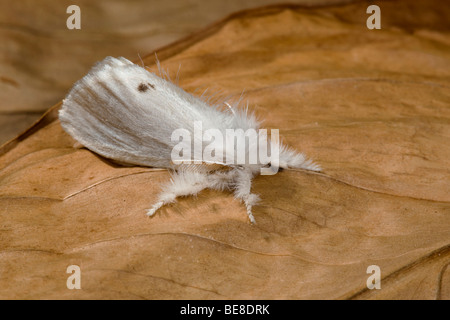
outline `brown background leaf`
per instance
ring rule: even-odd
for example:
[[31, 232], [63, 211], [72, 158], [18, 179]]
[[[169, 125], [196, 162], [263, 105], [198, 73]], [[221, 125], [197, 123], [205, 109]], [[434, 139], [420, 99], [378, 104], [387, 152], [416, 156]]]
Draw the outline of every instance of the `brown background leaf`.
[[[245, 88], [245, 98], [269, 128], [278, 128], [287, 143], [310, 156], [323, 166], [324, 172], [320, 174], [288, 169], [273, 176], [260, 176], [254, 180], [253, 189], [264, 201], [253, 209], [258, 225], [249, 225], [243, 206], [228, 193], [204, 191], [196, 198], [185, 198], [150, 219], [143, 213], [155, 200], [161, 184], [169, 179], [168, 171], [150, 168], [117, 166], [85, 149], [72, 149], [74, 142], [61, 128], [56, 116], [57, 104], [33, 129], [0, 148], [0, 298], [48, 298], [243, 299], [247, 298], [278, 299], [450, 299], [450, 204], [450, 150], [448, 146], [450, 134], [449, 82], [450, 66], [449, 7], [440, 7], [438, 1], [381, 1], [382, 30], [366, 29], [366, 2], [340, 6], [309, 9], [293, 5], [269, 7], [238, 13], [204, 31], [157, 52], [164, 67], [174, 74], [182, 64], [180, 85], [190, 92], [206, 87], [238, 98]], [[82, 290], [68, 290], [66, 268], [73, 264], [81, 266]], [[382, 273], [381, 290], [368, 290], [366, 269], [371, 265], [379, 265]], [[144, 61], [152, 67], [155, 59], [151, 53]]]
[[[207, 0], [174, 0], [170, 1], [152, 0], [136, 0], [132, 1], [120, 0], [99, 0], [95, 1], [77, 0], [75, 4], [81, 8], [81, 30], [69, 30], [66, 26], [66, 19], [71, 15], [66, 13], [67, 7], [72, 4], [64, 1], [42, 0], [38, 2], [31, 0], [14, 1], [0, 0], [0, 67], [0, 145], [22, 132], [36, 120], [52, 105], [60, 101], [72, 86], [74, 82], [83, 76], [93, 64], [107, 56], [123, 56], [133, 61], [138, 59], [138, 55], [144, 56], [150, 52], [197, 31], [235, 11], [252, 8], [268, 4], [284, 3], [284, 0]], [[318, 5], [348, 2], [352, 0], [296, 0], [305, 5]]]

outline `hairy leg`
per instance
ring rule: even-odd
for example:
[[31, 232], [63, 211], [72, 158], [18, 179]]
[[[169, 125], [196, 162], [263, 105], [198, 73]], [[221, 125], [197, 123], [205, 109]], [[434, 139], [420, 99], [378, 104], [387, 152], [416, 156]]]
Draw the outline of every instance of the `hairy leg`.
[[253, 176], [251, 170], [247, 169], [237, 169], [234, 184], [234, 192], [235, 198], [239, 199], [243, 201], [246, 207], [248, 216], [252, 224], [256, 223], [255, 219], [252, 213], [252, 206], [256, 204], [259, 200], [259, 196], [251, 193], [251, 181]]
[[254, 224], [256, 223], [255, 219], [252, 213], [252, 208], [259, 200], [259, 196], [251, 193], [251, 182], [253, 175], [250, 169], [235, 169], [227, 172], [217, 172], [210, 174], [202, 173], [194, 171], [182, 171], [173, 173], [172, 178], [170, 183], [163, 187], [163, 190], [158, 197], [158, 201], [147, 211], [147, 216], [152, 216], [163, 206], [175, 202], [177, 197], [184, 196], [195, 195], [206, 188], [218, 190], [230, 189], [234, 189], [234, 194], [235, 198], [241, 200], [245, 204], [250, 221]]
[[180, 171], [172, 174], [172, 178], [170, 183], [163, 187], [163, 190], [158, 197], [158, 201], [147, 211], [147, 216], [153, 216], [159, 208], [167, 204], [175, 202], [177, 197], [191, 195], [195, 195], [201, 191], [209, 186], [207, 176], [206, 174], [193, 171]]

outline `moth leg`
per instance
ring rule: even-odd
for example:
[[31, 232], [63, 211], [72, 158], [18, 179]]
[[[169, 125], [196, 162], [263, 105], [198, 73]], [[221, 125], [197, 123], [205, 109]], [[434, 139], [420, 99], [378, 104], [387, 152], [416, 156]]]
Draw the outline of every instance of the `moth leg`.
[[182, 171], [180, 172], [174, 172], [172, 175], [171, 182], [163, 187], [163, 190], [158, 197], [158, 201], [147, 211], [147, 216], [153, 216], [156, 212], [160, 208], [165, 205], [175, 202], [177, 197], [191, 195], [195, 195], [204, 189], [208, 187], [207, 176], [204, 174], [197, 172]]
[[259, 195], [251, 193], [251, 181], [253, 176], [251, 170], [243, 170], [238, 170], [235, 182], [234, 191], [235, 198], [239, 199], [243, 201], [246, 207], [248, 216], [252, 224], [257, 223], [252, 213], [252, 208], [259, 200]]

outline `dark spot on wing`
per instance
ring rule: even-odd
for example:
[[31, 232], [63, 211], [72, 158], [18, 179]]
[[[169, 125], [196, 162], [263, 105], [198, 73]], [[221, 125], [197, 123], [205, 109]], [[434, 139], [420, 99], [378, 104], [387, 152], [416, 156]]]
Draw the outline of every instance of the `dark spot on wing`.
[[146, 92], [148, 89], [149, 88], [146, 84], [142, 83], [138, 86], [138, 91], [142, 92]]
[[139, 84], [138, 88], [137, 88], [139, 92], [145, 92], [150, 88], [155, 89], [155, 86], [154, 85], [149, 83], [145, 84], [146, 83], [142, 83], [140, 84]]

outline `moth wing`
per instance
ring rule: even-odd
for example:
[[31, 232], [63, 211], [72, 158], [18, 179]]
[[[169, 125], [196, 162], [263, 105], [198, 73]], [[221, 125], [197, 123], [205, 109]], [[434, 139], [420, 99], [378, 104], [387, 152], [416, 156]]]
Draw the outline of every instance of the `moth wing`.
[[76, 83], [64, 100], [59, 115], [62, 127], [76, 140], [89, 149], [105, 157], [124, 163], [158, 167], [172, 168], [171, 153], [177, 142], [171, 141], [171, 136], [174, 130], [181, 128], [187, 129], [193, 136], [195, 121], [201, 121], [204, 128], [220, 128], [233, 120], [228, 116], [207, 105], [204, 101], [191, 95], [172, 83], [161, 78], [136, 65], [124, 58], [107, 57], [92, 68], [88, 74]]

